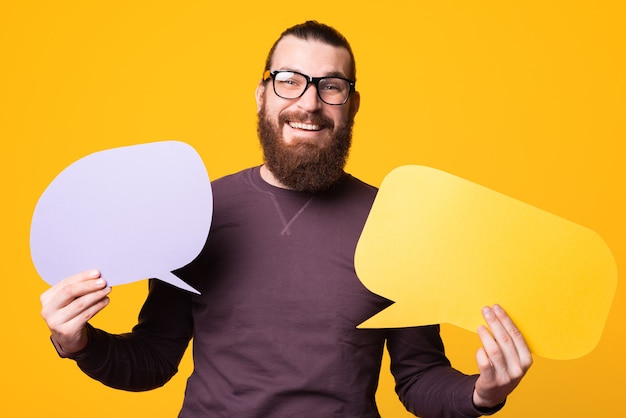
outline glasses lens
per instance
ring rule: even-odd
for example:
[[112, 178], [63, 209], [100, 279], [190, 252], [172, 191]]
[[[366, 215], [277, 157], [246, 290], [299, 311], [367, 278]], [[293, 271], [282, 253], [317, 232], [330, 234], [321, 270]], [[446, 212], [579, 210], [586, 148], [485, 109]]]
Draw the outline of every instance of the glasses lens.
[[279, 96], [286, 99], [296, 99], [303, 93], [307, 85], [307, 79], [300, 74], [287, 71], [276, 72], [274, 79], [274, 85], [275, 93]]
[[318, 94], [323, 101], [329, 104], [342, 104], [346, 102], [350, 92], [350, 84], [345, 80], [340, 78], [328, 77], [320, 80], [318, 86]]

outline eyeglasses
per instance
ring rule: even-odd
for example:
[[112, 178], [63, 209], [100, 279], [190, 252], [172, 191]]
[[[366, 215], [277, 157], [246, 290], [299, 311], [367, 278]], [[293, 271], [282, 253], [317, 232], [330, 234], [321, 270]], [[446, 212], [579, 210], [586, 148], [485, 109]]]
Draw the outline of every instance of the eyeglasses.
[[312, 77], [298, 72], [279, 70], [275, 71], [265, 70], [262, 80], [266, 81], [271, 77], [273, 84], [273, 88], [276, 95], [282, 98], [291, 100], [300, 98], [311, 84], [315, 85], [318, 97], [325, 103], [331, 105], [342, 105], [346, 103], [350, 95], [355, 90], [355, 82], [345, 78], [333, 76], [325, 77]]

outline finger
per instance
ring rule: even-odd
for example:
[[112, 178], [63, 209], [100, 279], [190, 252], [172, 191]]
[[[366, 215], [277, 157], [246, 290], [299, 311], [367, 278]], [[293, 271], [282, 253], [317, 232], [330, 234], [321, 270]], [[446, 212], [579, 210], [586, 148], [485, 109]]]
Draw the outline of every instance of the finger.
[[[108, 294], [113, 290], [109, 287], [104, 288], [76, 298], [64, 306], [56, 310], [51, 319], [50, 322], [58, 324], [72, 323], [75, 319], [79, 322], [85, 322], [88, 320], [108, 304]], [[82, 318], [88, 318], [85, 320]]]
[[521, 334], [515, 326], [510, 318], [499, 305], [494, 305], [494, 308], [486, 307], [483, 310], [483, 316], [487, 322], [496, 342], [499, 344], [506, 354], [511, 354], [518, 358], [517, 346], [526, 347]]
[[106, 285], [106, 281], [100, 277], [100, 272], [96, 270], [89, 270], [70, 276], [53, 286], [40, 296], [42, 307], [41, 314], [48, 324], [51, 329], [56, 329], [62, 326], [66, 322], [79, 315], [88, 308], [106, 297], [110, 290]]
[[517, 353], [515, 347], [512, 343], [504, 327], [493, 311], [491, 307], [484, 307], [482, 311], [483, 316], [489, 328], [490, 333], [483, 327], [479, 328], [479, 335], [484, 348], [492, 363], [498, 369], [503, 368], [508, 369], [509, 358], [517, 358]]
[[53, 286], [41, 295], [40, 299], [43, 308], [48, 307], [52, 309], [56, 309], [65, 306], [76, 298], [92, 292], [100, 290], [106, 287], [106, 281], [100, 277], [100, 272], [96, 270], [89, 270], [66, 278]]
[[507, 361], [501, 348], [488, 329], [484, 326], [480, 326], [477, 331], [480, 339], [483, 346], [481, 350], [486, 357], [492, 370], [493, 370], [494, 375], [499, 371], [503, 370], [506, 371], [508, 367]]
[[100, 278], [102, 276], [98, 270], [87, 270], [76, 274], [69, 276], [58, 282], [55, 286], [63, 286], [81, 282], [94, 279]]
[[532, 354], [522, 334], [508, 314], [504, 310], [501, 306], [496, 304], [493, 308], [494, 313], [510, 338], [515, 347], [518, 356], [523, 367], [527, 369], [532, 363]]
[[48, 290], [43, 293], [40, 298], [42, 305], [49, 303], [54, 299], [58, 297], [60, 293], [64, 292], [64, 289], [77, 283], [83, 282], [89, 280], [94, 280], [99, 279], [100, 275], [99, 271], [95, 270], [88, 270], [65, 278], [49, 288]]
[[[494, 367], [484, 347], [482, 347], [477, 350], [476, 355], [476, 359], [478, 368], [481, 375], [485, 377], [489, 381], [495, 379], [496, 375]], [[479, 333], [484, 332], [489, 333], [483, 326], [484, 331], [479, 331]]]
[[[496, 305], [493, 309], [487, 307], [482, 311], [493, 335], [494, 345], [492, 345], [492, 341], [485, 340], [485, 348], [492, 361], [496, 367], [498, 373], [513, 379], [519, 379], [524, 375], [532, 363], [532, 357], [519, 331], [502, 308]], [[516, 341], [511, 333], [516, 333], [521, 345], [521, 352], [518, 350]]]
[[104, 297], [90, 304], [83, 309], [75, 311], [73, 316], [64, 320], [56, 330], [60, 334], [68, 334], [74, 332], [83, 328], [86, 323], [110, 303], [109, 297]]

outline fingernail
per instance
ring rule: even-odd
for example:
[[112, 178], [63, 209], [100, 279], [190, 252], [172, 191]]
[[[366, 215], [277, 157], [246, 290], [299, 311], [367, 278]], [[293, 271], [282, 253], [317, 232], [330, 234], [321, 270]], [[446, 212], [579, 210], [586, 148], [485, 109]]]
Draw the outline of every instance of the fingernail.
[[93, 270], [89, 272], [89, 277], [95, 278], [99, 277], [99, 273], [100, 274], [98, 270]]
[[493, 313], [490, 307], [483, 307], [482, 312], [485, 318], [488, 319], [492, 319], [493, 317]]
[[499, 305], [498, 304], [494, 304], [493, 309], [496, 313], [500, 313], [504, 312], [503, 308]]

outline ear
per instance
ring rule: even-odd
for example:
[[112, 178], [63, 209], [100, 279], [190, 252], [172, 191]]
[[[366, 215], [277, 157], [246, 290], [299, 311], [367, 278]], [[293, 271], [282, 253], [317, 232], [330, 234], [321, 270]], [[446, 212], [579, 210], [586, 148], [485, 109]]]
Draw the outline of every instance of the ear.
[[257, 113], [259, 112], [262, 106], [265, 92], [265, 84], [263, 80], [260, 80], [257, 86], [255, 91], [255, 95], [257, 106]]
[[349, 107], [350, 105], [350, 114], [351, 118], [354, 118], [359, 109], [360, 105], [360, 93], [356, 90], [350, 98]]

